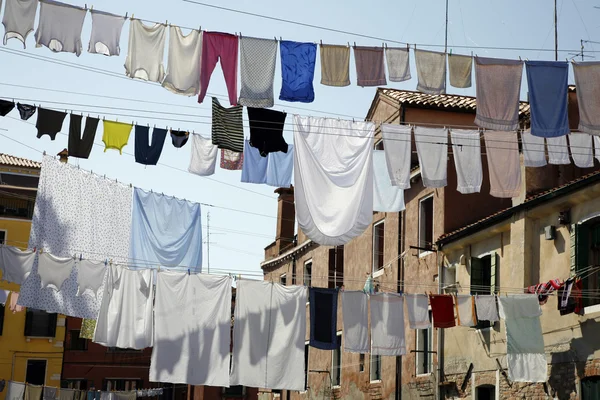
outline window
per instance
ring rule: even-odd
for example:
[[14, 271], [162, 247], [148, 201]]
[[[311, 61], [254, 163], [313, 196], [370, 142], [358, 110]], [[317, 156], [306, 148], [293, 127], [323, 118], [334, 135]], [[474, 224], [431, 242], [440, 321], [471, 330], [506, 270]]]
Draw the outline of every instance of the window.
[[45, 383], [46, 366], [47, 360], [27, 360], [26, 373], [26, 383], [34, 385], [44, 385]]
[[61, 388], [65, 388], [81, 390], [87, 390], [88, 388], [88, 382], [87, 380], [79, 379], [69, 379], [61, 381]]
[[337, 343], [337, 347], [332, 352], [332, 359], [331, 376], [332, 386], [341, 386], [341, 371], [342, 367], [341, 360], [342, 355], [341, 348], [341, 332], [337, 333], [338, 338]]
[[303, 281], [304, 286], [309, 287], [311, 287], [312, 266], [312, 260], [310, 260], [305, 262], [304, 266]]
[[71, 350], [80, 351], [87, 350], [87, 339], [83, 338], [80, 338], [80, 330], [72, 330], [68, 333], [70, 334], [69, 349]]
[[[600, 263], [600, 219], [594, 219], [585, 223], [576, 225], [574, 230], [575, 236], [571, 243], [575, 245], [574, 258], [572, 268], [577, 273], [581, 273], [584, 277], [582, 280], [583, 290], [592, 292], [600, 289], [600, 271], [590, 272], [589, 267]], [[600, 304], [600, 298], [592, 296], [584, 296], [583, 301], [584, 307]]]
[[594, 400], [598, 399], [598, 393], [600, 393], [600, 376], [591, 376], [593, 377], [588, 377], [581, 380], [581, 400]]
[[245, 387], [243, 386], [238, 385], [234, 386], [231, 386], [227, 388], [223, 388], [221, 393], [225, 396], [230, 397], [244, 397], [246, 392]]
[[55, 336], [57, 319], [57, 314], [51, 314], [41, 310], [37, 310], [28, 308], [26, 312], [26, 318], [24, 334], [27, 337], [45, 337], [52, 338]]
[[344, 263], [344, 245], [329, 249], [329, 257], [328, 280], [329, 282], [328, 286], [330, 289], [334, 288], [338, 288], [343, 286]]
[[359, 356], [359, 372], [364, 372], [365, 356], [365, 354], [364, 353], [360, 353]]
[[[471, 292], [472, 295], [480, 294], [484, 295], [488, 295], [496, 293], [497, 281], [497, 267], [498, 263], [496, 253], [478, 258], [471, 258], [471, 274], [470, 278]], [[488, 321], [479, 321], [475, 327], [477, 329], [489, 328], [492, 324]]]
[[384, 143], [382, 138], [375, 143], [375, 150], [384, 150]]
[[478, 400], [495, 400], [495, 386], [491, 385], [481, 385], [476, 388], [476, 394], [475, 399]]
[[305, 379], [305, 383], [304, 387], [306, 391], [308, 388], [308, 384], [309, 364], [309, 351], [310, 347], [309, 346], [309, 341], [305, 342], [305, 348], [304, 363]]
[[[417, 375], [428, 374], [432, 372], [432, 328], [430, 327], [427, 329], [420, 329], [416, 330], [416, 371]], [[430, 323], [431, 321], [431, 312], [430, 310], [429, 315]]]
[[2, 335], [3, 331], [4, 316], [5, 310], [5, 306], [4, 304], [0, 304], [0, 335]]
[[381, 356], [379, 355], [372, 355], [371, 353], [370, 358], [370, 381], [380, 381], [381, 379]]
[[104, 379], [103, 386], [102, 390], [107, 391], [123, 391], [136, 390], [139, 388], [143, 388], [143, 381], [140, 379], [118, 379], [108, 378]]
[[384, 235], [385, 229], [384, 221], [381, 221], [373, 225], [373, 272], [380, 270], [384, 265]]
[[429, 251], [424, 249], [431, 249], [433, 242], [433, 196], [420, 200], [419, 207], [419, 224], [418, 247], [420, 247], [419, 254], [427, 253]]
[[0, 230], [0, 245], [3, 244], [7, 243], [6, 242], [7, 231], [5, 230]]
[[287, 274], [281, 274], [280, 277], [280, 281], [281, 285], [286, 286], [287, 280]]

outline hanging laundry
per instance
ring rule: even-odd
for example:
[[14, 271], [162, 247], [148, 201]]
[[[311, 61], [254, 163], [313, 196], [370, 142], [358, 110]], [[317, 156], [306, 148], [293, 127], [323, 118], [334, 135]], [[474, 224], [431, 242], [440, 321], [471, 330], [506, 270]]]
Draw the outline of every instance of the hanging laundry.
[[35, 258], [35, 252], [31, 250], [21, 250], [12, 246], [0, 245], [0, 269], [2, 272], [2, 280], [19, 285], [22, 285], [31, 272]]
[[417, 90], [424, 93], [437, 95], [438, 94], [446, 94], [446, 55], [445, 53], [414, 49], [418, 80]]
[[26, 387], [24, 396], [24, 400], [41, 400], [43, 391], [43, 386], [34, 385], [30, 384], [27, 384]]
[[80, 400], [75, 398], [75, 392], [77, 392], [73, 389], [71, 389], [61, 388], [60, 390], [58, 399], [61, 400]]
[[58, 398], [58, 389], [56, 388], [43, 386], [43, 396], [42, 400], [57, 400]]
[[571, 156], [575, 165], [580, 168], [589, 168], [594, 166], [593, 146], [592, 137], [589, 133], [569, 133], [568, 138], [570, 148]]
[[166, 25], [157, 23], [152, 26], [148, 26], [138, 19], [131, 19], [130, 26], [128, 52], [125, 63], [126, 76], [153, 82], [162, 82], [165, 75], [164, 67], [163, 63], [166, 33]]
[[207, 32], [203, 32], [201, 64], [200, 73], [200, 90], [198, 98], [198, 103], [202, 103], [206, 95], [210, 79], [218, 61], [220, 60], [223, 73], [228, 92], [229, 101], [231, 106], [237, 106], [237, 72], [238, 50], [238, 36], [229, 34], [217, 32]]
[[248, 140], [244, 140], [244, 156], [242, 169], [241, 182], [259, 184], [266, 183], [266, 179], [268, 163], [268, 158], [261, 156], [258, 149], [251, 146], [250, 145]]
[[340, 121], [332, 119], [296, 116], [294, 120], [294, 171], [296, 210], [299, 228], [312, 240], [321, 245], [342, 245], [360, 234], [372, 224], [373, 198], [373, 174], [372, 153], [374, 130], [374, 124], [369, 122]]
[[175, 130], [171, 129], [170, 131], [170, 135], [172, 140], [172, 145], [176, 148], [182, 148], [187, 142], [189, 138], [189, 132], [185, 131]]
[[469, 295], [456, 295], [456, 310], [458, 322], [458, 325], [463, 326], [472, 327], [477, 324], [477, 318], [475, 314], [475, 307], [474, 300], [473, 296]]
[[13, 314], [23, 311], [25, 307], [21, 305], [18, 304], [19, 300], [19, 292], [11, 292], [10, 296], [9, 309]]
[[60, 292], [63, 283], [69, 278], [75, 264], [75, 260], [71, 257], [63, 258], [56, 257], [48, 253], [43, 253], [39, 255], [38, 262], [38, 273], [40, 277], [42, 286], [43, 288], [48, 287]]
[[212, 144], [212, 140], [208, 138], [205, 138], [198, 134], [192, 134], [192, 146], [190, 164], [188, 168], [188, 172], [201, 176], [209, 176], [214, 174], [215, 170], [218, 147]]
[[21, 120], [27, 121], [32, 116], [35, 114], [37, 108], [34, 106], [26, 104], [18, 103], [17, 104], [17, 108], [19, 112]]
[[546, 140], [548, 151], [548, 163], [556, 165], [567, 165], [571, 163], [569, 157], [568, 147], [567, 142], [567, 135], [558, 137], [546, 138]]
[[502, 131], [513, 131], [519, 128], [519, 101], [523, 64], [520, 60], [515, 60], [475, 57], [475, 63], [477, 102], [475, 124], [483, 128]]
[[316, 58], [316, 44], [312, 43], [304, 43], [289, 41], [280, 41], [280, 51], [282, 74], [282, 87], [280, 93], [279, 99], [292, 102], [300, 102], [309, 103], [313, 102], [315, 97], [313, 83]]
[[405, 294], [405, 300], [407, 307], [409, 325], [410, 329], [428, 329], [431, 325], [428, 306], [428, 296], [425, 294]]
[[384, 145], [384, 150], [386, 154], [386, 161], [389, 175], [392, 185], [404, 189], [410, 188], [411, 139], [412, 127], [404, 125], [388, 124], [381, 124], [381, 128]]
[[521, 191], [521, 172], [517, 133], [511, 132], [486, 131], [484, 134], [490, 182], [490, 195], [500, 198], [510, 198], [519, 196]]
[[371, 339], [372, 343], [371, 350], [371, 355], [392, 356], [400, 356], [406, 354], [404, 325], [404, 300], [401, 294], [387, 293], [378, 293], [370, 296], [371, 330]]
[[408, 48], [392, 48], [386, 47], [385, 52], [389, 77], [389, 80], [393, 82], [402, 82], [411, 79], [410, 66], [410, 53]]
[[281, 390], [304, 390], [304, 349], [306, 326], [306, 289], [302, 286], [293, 286], [289, 287], [262, 281], [240, 280], [237, 285], [233, 333], [233, 347], [230, 384]]
[[63, 122], [67, 113], [41, 108], [43, 107], [38, 107], [38, 114], [36, 123], [37, 133], [37, 137], [38, 139], [45, 135], [50, 136], [51, 140], [55, 140], [56, 135], [62, 128]]
[[276, 40], [247, 37], [240, 37], [240, 50], [241, 58], [240, 63], [241, 85], [239, 100], [239, 104], [248, 107], [272, 107], [274, 104], [274, 80], [278, 45]]
[[8, 39], [15, 38], [22, 42], [25, 49], [26, 47], [26, 38], [34, 29], [34, 25], [38, 4], [38, 0], [7, 0], [5, 8], [2, 22], [5, 28], [5, 33], [2, 44], [7, 45]]
[[600, 137], [595, 135], [593, 135], [594, 149], [594, 156], [599, 162], [600, 160]]
[[370, 348], [369, 325], [368, 312], [369, 314], [368, 295], [362, 291], [342, 291], [342, 311], [343, 315], [344, 349], [345, 352], [360, 353], [370, 353]]
[[595, 135], [600, 135], [600, 99], [597, 94], [600, 88], [600, 62], [594, 61], [592, 62], [573, 62], [573, 67], [579, 111], [579, 124], [578, 129], [579, 131]]
[[498, 308], [497, 309], [496, 296], [494, 295], [475, 295], [475, 301], [477, 317], [478, 321], [488, 321], [492, 323], [499, 321]]
[[357, 74], [357, 85], [362, 87], [379, 86], [387, 84], [385, 73], [384, 58], [384, 51], [383, 47], [354, 46], [354, 55]]
[[531, 118], [531, 134], [535, 136], [544, 137], [553, 137], [565, 135], [570, 132], [568, 116], [568, 62], [564, 61], [525, 61], [528, 86], [528, 90]]
[[310, 346], [318, 349], [327, 350], [333, 350], [338, 347], [337, 326], [337, 313], [338, 293], [338, 289], [316, 288], [311, 287], [309, 290], [310, 316]]
[[92, 27], [90, 40], [88, 48], [88, 53], [101, 54], [108, 56], [116, 56], [120, 55], [120, 40], [123, 26], [126, 19], [122, 16], [111, 14], [106, 12], [90, 9], [92, 20]]
[[5, 396], [5, 400], [23, 400], [25, 392], [26, 385], [23, 383], [16, 382], [12, 381], [8, 381], [7, 390], [7, 392]]
[[15, 105], [14, 101], [12, 101], [4, 100], [0, 99], [0, 116], [4, 117], [14, 109]]
[[544, 347], [544, 343], [540, 319], [542, 312], [536, 296], [530, 295], [499, 296], [499, 305], [500, 317], [505, 320], [506, 331], [508, 375], [509, 380], [515, 382], [546, 382], [548, 377], [547, 370], [547, 364]]
[[135, 125], [135, 162], [145, 165], [157, 165], [163, 149], [167, 133], [167, 129], [153, 127], [151, 143], [149, 145], [149, 134], [150, 128], [147, 126]]
[[553, 279], [553, 280], [535, 285], [529, 286], [526, 291], [527, 293], [536, 294], [538, 298], [540, 305], [544, 305], [547, 301], [550, 294], [559, 289], [563, 286], [563, 282], [559, 279]]
[[68, 143], [68, 156], [73, 157], [87, 159], [91, 153], [99, 121], [97, 118], [87, 117], [83, 135], [81, 137], [81, 126], [83, 117], [80, 115], [70, 114], [70, 119]]
[[93, 341], [107, 347], [118, 347], [124, 349], [144, 349], [153, 345], [153, 330], [154, 326], [153, 313], [153, 298], [154, 273], [152, 269], [132, 270], [120, 265], [110, 265], [102, 302], [97, 321]]
[[109, 149], [113, 149], [118, 150], [122, 156], [122, 149], [128, 144], [128, 140], [133, 126], [132, 124], [103, 120], [103, 126], [104, 130], [102, 140], [105, 145], [104, 153]]
[[81, 325], [79, 337], [82, 338], [93, 340], [94, 333], [96, 324], [96, 320], [88, 319], [83, 319], [82, 321], [82, 325]]
[[35, 33], [36, 47], [47, 46], [52, 52], [64, 52], [75, 53], [78, 57], [82, 53], [82, 47], [81, 34], [87, 9], [51, 0], [40, 0], [40, 12], [38, 28]]
[[250, 133], [250, 145], [258, 149], [262, 157], [266, 157], [270, 152], [288, 152], [288, 145], [283, 137], [283, 132], [285, 121], [287, 114], [279, 111], [261, 108], [253, 108], [249, 107], [247, 110], [249, 119]]
[[320, 47], [321, 71], [321, 84], [329, 86], [340, 87], [349, 86], [350, 84], [349, 72], [350, 54], [350, 47], [343, 45], [333, 45], [321, 44]]
[[267, 159], [268, 159], [265, 183], [270, 186], [288, 188], [291, 186], [291, 182], [294, 162], [294, 146], [290, 144], [286, 152], [279, 152], [269, 153]]
[[386, 160], [386, 153], [382, 150], [373, 150], [373, 171], [374, 175], [373, 200], [373, 211], [386, 212], [399, 212], [405, 210], [404, 195], [404, 190], [396, 186], [393, 186], [389, 177]]
[[179, 26], [170, 26], [169, 35], [169, 43], [168, 64], [166, 76], [161, 86], [174, 93], [189, 96], [197, 95], [200, 89], [200, 69], [202, 45], [202, 33], [197, 30], [192, 30], [189, 34], [184, 36]]
[[174, 198], [134, 188], [132, 213], [130, 249], [129, 256], [130, 260], [144, 260], [154, 265], [160, 265], [166, 268], [175, 268], [200, 272], [202, 265], [202, 240], [201, 211], [200, 204]]
[[243, 106], [237, 106], [226, 108], [221, 106], [217, 98], [213, 97], [212, 100], [212, 143], [220, 148], [227, 149], [238, 152], [242, 152], [244, 143], [243, 124]]
[[449, 81], [451, 86], [458, 88], [470, 88], [472, 85], [472, 56], [459, 55], [455, 54], [449, 54], [448, 57]]
[[164, 382], [182, 384], [229, 387], [231, 330], [232, 278], [227, 276], [218, 276], [197, 274], [175, 273], [168, 271], [160, 271], [157, 275], [155, 310], [155, 321], [154, 344], [150, 363], [149, 380], [153, 382]]
[[547, 165], [545, 150], [545, 139], [542, 137], [532, 135], [530, 130], [521, 131], [521, 140], [523, 148], [524, 166], [527, 167], [541, 167]]
[[0, 289], [0, 304], [5, 305], [8, 300], [8, 299], [10, 292], [9, 290]]
[[242, 170], [243, 166], [244, 155], [243, 152], [236, 152], [226, 149], [221, 149], [220, 168], [227, 170]]
[[78, 290], [77, 295], [82, 296], [88, 289], [95, 298], [99, 291], [104, 282], [107, 269], [105, 264], [102, 262], [96, 262], [89, 260], [80, 260], [77, 264], [77, 276]]
[[573, 277], [566, 280], [563, 286], [559, 288], [557, 293], [558, 303], [558, 308], [561, 316], [573, 313], [580, 315], [584, 315], [584, 307], [582, 293], [582, 287], [583, 289], [582, 281]]
[[445, 128], [435, 128], [415, 127], [414, 134], [423, 184], [426, 187], [432, 187], [437, 188], [447, 186], [448, 130]]
[[454, 311], [455, 309], [452, 295], [430, 295], [430, 301], [433, 319], [435, 328], [447, 328], [454, 327], [456, 324]]
[[480, 191], [483, 179], [483, 172], [481, 158], [481, 143], [480, 132], [473, 130], [464, 130], [452, 129], [450, 133], [451, 137], [453, 157], [457, 176], [457, 191], [463, 194], [479, 193]]
[[370, 294], [376, 293], [375, 292], [375, 287], [374, 289], [372, 274], [368, 273], [367, 274], [367, 280], [366, 278], [365, 283], [363, 286], [363, 293], [371, 295]]

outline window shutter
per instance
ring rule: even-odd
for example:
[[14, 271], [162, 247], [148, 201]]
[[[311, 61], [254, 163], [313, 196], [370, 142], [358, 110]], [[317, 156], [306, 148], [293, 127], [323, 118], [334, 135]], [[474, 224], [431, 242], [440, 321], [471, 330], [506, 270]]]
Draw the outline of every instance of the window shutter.
[[3, 333], [4, 317], [5, 309], [5, 305], [1, 305], [0, 303], [0, 335], [4, 334]]
[[47, 328], [47, 337], [55, 337], [56, 333], [57, 315], [56, 313], [52, 314], [48, 314], [48, 318], [47, 319], [48, 323]]
[[28, 309], [26, 312], [26, 316], [24, 332], [24, 336], [31, 336], [33, 313]]
[[576, 272], [576, 236], [577, 224], [572, 224], [570, 228], [570, 275], [571, 277], [575, 276]]
[[491, 272], [490, 283], [490, 294], [493, 294], [498, 292], [499, 288], [499, 275], [498, 266], [499, 264], [498, 255], [495, 251], [491, 255], [491, 267], [490, 274]]
[[590, 244], [589, 237], [590, 231], [588, 226], [584, 224], [577, 224], [575, 231], [575, 271], [578, 272], [588, 267], [589, 265], [589, 258]]
[[344, 268], [344, 246], [342, 245], [337, 247], [337, 254], [335, 271], [336, 275], [336, 279], [335, 286], [340, 288], [343, 284]]
[[335, 247], [330, 249], [329, 248], [328, 271], [328, 288], [335, 288], [335, 266], [336, 268], [335, 259]]
[[480, 292], [480, 287], [483, 283], [482, 268], [482, 260], [478, 258], [471, 258], [470, 264], [471, 268], [471, 272], [470, 276], [471, 278], [470, 282], [471, 286], [471, 294], [476, 294]]

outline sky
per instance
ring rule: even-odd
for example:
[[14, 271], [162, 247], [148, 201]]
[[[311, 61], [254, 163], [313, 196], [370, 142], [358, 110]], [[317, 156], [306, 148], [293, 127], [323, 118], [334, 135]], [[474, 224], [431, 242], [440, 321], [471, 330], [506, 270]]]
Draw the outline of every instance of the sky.
[[[192, 131], [210, 137], [210, 96], [217, 95], [223, 105], [228, 106], [226, 88], [219, 64], [213, 73], [205, 102], [199, 105], [196, 98], [173, 94], [157, 84], [126, 78], [124, 68], [129, 32], [129, 22], [125, 23], [121, 39], [121, 55], [111, 57], [87, 53], [92, 18], [88, 12], [82, 34], [84, 52], [78, 57], [71, 53], [54, 53], [44, 47], [36, 48], [33, 32], [28, 37], [26, 50], [15, 38], [0, 46], [0, 98], [73, 111], [114, 120]], [[226, 11], [178, 0], [104, 0], [98, 4], [86, 3], [99, 10], [182, 26], [259, 37], [320, 43], [381, 46], [385, 41], [356, 36], [363, 35], [417, 44], [417, 48], [442, 51], [444, 42], [445, 0], [343, 1], [304, 0], [298, 3], [275, 0], [231, 1], [202, 0], [209, 4], [350, 32], [339, 33]], [[159, 166], [143, 166], [134, 162], [134, 132], [122, 155], [112, 149], [104, 152], [100, 128], [89, 160], [69, 159], [70, 163], [124, 183], [201, 203], [204, 241], [207, 237], [207, 218], [210, 212], [210, 272], [261, 276], [260, 263], [264, 257], [264, 248], [275, 239], [277, 204], [273, 186], [240, 183], [241, 171], [228, 171], [217, 168], [213, 176], [205, 178], [187, 173], [191, 145], [176, 150], [167, 137]], [[448, 49], [455, 54], [470, 54], [488, 57], [539, 60], [554, 60], [553, 1], [529, 0], [525, 1], [451, 0], [449, 9]], [[274, 108], [288, 113], [285, 136], [288, 143], [292, 142], [292, 114], [296, 114], [361, 120], [365, 117], [377, 89], [357, 87], [353, 57], [350, 66], [351, 85], [343, 88], [320, 85], [319, 57], [315, 73], [315, 102], [308, 104], [277, 101], [281, 85], [279, 55], [274, 84], [276, 100]], [[600, 40], [600, 9], [594, 8], [597, 2], [585, 0], [558, 0], [559, 60], [571, 59], [580, 48], [580, 40]], [[16, 109], [8, 117], [0, 118], [0, 141], [0, 152], [41, 161], [43, 151], [53, 156], [67, 146], [68, 116], [55, 142], [47, 136], [36, 139], [35, 116], [27, 122], [20, 122]], [[415, 90], [417, 85], [414, 58], [411, 51], [411, 80], [399, 83], [387, 82], [390, 88]], [[585, 59], [598, 53], [600, 44], [585, 44]], [[456, 89], [448, 86], [448, 93], [475, 95], [475, 89]], [[208, 243], [204, 243], [203, 272], [209, 268]], [[527, 86], [524, 78], [520, 97], [526, 100]], [[64, 0], [71, 4], [85, 6], [85, 0]], [[522, 50], [484, 49], [480, 47], [518, 48]], [[163, 58], [167, 67], [167, 49]], [[245, 135], [249, 134], [245, 121]]]

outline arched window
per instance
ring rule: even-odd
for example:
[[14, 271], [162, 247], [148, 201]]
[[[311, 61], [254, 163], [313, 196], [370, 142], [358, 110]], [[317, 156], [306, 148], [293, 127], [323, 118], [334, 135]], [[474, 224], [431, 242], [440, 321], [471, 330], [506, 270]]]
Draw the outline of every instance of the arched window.
[[495, 400], [495, 386], [493, 385], [481, 385], [476, 388], [476, 394], [475, 399], [478, 400]]

